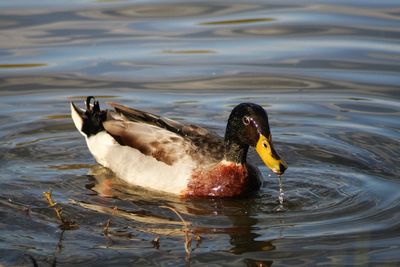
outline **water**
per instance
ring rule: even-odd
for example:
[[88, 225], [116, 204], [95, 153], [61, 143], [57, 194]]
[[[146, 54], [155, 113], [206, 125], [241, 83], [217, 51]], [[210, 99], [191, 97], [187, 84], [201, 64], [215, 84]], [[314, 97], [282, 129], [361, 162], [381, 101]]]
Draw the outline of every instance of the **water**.
[[[229, 1], [178, 2], [174, 1], [76, 1], [1, 1], [0, 7], [0, 264], [7, 266], [32, 266], [33, 260], [40, 266], [134, 265], [251, 266], [285, 266], [346, 265], [397, 266], [400, 261], [400, 161], [400, 92], [400, 11], [397, 1]], [[284, 176], [284, 211], [279, 212], [279, 178], [266, 169], [252, 150], [248, 159], [259, 167], [265, 179], [260, 191], [247, 199], [211, 199], [187, 200], [161, 195], [125, 184], [95, 162], [69, 117], [69, 101], [82, 102], [87, 95], [97, 95], [103, 107], [111, 100], [183, 121], [199, 124], [222, 134], [231, 108], [239, 102], [250, 101], [263, 105], [268, 112], [276, 149], [290, 166]], [[79, 229], [62, 231], [52, 208], [48, 207], [42, 192], [51, 190], [65, 217], [78, 223]], [[187, 256], [182, 222], [174, 212], [161, 206], [174, 208], [189, 225], [192, 238], [190, 260]]]
[[278, 206], [276, 206], [274, 210], [278, 212], [282, 212], [285, 211], [284, 204], [284, 193], [283, 180], [282, 175], [279, 175], [279, 193], [278, 200], [279, 202]]

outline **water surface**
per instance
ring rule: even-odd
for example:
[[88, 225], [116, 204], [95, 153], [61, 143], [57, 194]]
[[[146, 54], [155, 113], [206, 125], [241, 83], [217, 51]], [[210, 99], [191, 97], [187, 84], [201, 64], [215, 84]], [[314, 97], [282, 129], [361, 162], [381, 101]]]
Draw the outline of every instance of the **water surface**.
[[[75, 1], [2, 1], [0, 8], [0, 264], [30, 266], [35, 262], [40, 266], [136, 265], [249, 266], [285, 266], [345, 265], [396, 266], [400, 261], [400, 149], [400, 95], [398, 90], [400, 85], [400, 9], [397, 1], [245, 1], [200, 1]], [[230, 110], [239, 102], [254, 102], [263, 106], [268, 112], [275, 145], [290, 167], [283, 177], [284, 195], [283, 211], [278, 212], [279, 181], [251, 151], [249, 159], [259, 167], [265, 179], [259, 192], [247, 199], [215, 199], [183, 200], [127, 185], [95, 162], [69, 116], [69, 104], [71, 100], [81, 104], [87, 95], [96, 95], [104, 108], [110, 100], [186, 122], [196, 123], [223, 135]], [[64, 216], [78, 223], [79, 229], [62, 231], [53, 211], [41, 193], [50, 190], [62, 209]], [[161, 206], [172, 207], [181, 214], [195, 235], [201, 236], [201, 242], [193, 240], [190, 259], [186, 256], [182, 223], [175, 213]], [[108, 233], [103, 231], [109, 219]]]

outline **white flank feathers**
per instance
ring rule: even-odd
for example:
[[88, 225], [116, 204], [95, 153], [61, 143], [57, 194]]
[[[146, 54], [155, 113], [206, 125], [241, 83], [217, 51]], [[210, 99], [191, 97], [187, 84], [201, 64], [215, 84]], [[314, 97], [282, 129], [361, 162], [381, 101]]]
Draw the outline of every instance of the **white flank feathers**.
[[168, 165], [163, 162], [157, 160], [151, 156], [144, 155], [138, 150], [128, 146], [122, 146], [115, 141], [114, 138], [104, 131], [86, 139], [90, 151], [93, 155], [98, 163], [110, 169], [120, 178], [132, 184], [174, 194], [180, 194], [186, 187], [194, 166], [192, 160], [188, 157], [181, 159], [172, 165]]

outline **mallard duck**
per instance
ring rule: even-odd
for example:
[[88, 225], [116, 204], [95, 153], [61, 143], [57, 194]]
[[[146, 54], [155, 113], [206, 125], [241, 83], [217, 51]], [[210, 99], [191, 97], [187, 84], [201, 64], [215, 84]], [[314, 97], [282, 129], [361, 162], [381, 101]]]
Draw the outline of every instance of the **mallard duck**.
[[234, 108], [229, 117], [224, 138], [202, 127], [190, 124], [183, 124], [173, 120], [135, 109], [113, 102], [108, 103], [115, 110], [101, 110], [98, 102], [90, 95], [86, 100], [86, 110], [79, 108], [71, 101], [71, 116], [78, 131], [85, 137], [89, 150], [99, 164], [110, 169], [120, 178], [128, 183], [154, 190], [175, 194], [184, 197], [227, 197], [242, 196], [259, 189], [261, 175], [258, 169], [246, 162], [246, 158], [249, 146], [254, 147], [261, 159], [275, 174], [282, 175], [287, 168], [287, 164], [278, 155], [272, 144], [272, 139], [267, 114], [261, 106], [251, 103], [241, 103]]

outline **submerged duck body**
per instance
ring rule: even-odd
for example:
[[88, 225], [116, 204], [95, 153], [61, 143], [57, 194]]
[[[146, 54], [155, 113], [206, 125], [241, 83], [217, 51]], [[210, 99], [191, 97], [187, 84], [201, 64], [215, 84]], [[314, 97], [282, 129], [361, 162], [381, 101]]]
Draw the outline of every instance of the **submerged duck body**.
[[108, 103], [115, 110], [101, 110], [98, 102], [92, 97], [88, 97], [86, 101], [86, 110], [78, 108], [75, 104], [71, 102], [71, 116], [78, 131], [85, 137], [89, 150], [99, 164], [110, 169], [120, 178], [131, 184], [155, 190], [187, 197], [230, 197], [246, 195], [260, 187], [260, 180], [261, 176], [258, 169], [246, 162], [247, 153], [249, 146], [253, 146], [267, 166], [275, 173], [282, 174], [288, 166], [273, 149], [267, 114], [261, 106], [250, 103], [241, 103], [233, 109], [229, 118], [224, 139], [205, 128], [194, 125], [184, 124], [146, 112], [134, 109], [115, 103]]

